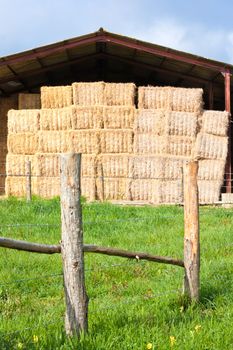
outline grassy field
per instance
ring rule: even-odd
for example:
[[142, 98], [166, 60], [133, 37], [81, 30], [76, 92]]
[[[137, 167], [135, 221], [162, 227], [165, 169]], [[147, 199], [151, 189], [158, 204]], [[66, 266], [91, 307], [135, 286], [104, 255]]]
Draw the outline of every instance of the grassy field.
[[[66, 338], [63, 327], [64, 299], [62, 284], [62, 268], [60, 255], [47, 256], [0, 248], [0, 349], [74, 349], [99, 350], [104, 349], [125, 350], [162, 349], [229, 350], [233, 348], [233, 210], [218, 208], [200, 208], [201, 232], [201, 302], [196, 305], [190, 305], [181, 295], [183, 268], [166, 265], [91, 254], [85, 256], [86, 284], [89, 297], [89, 334], [79, 340]], [[183, 207], [126, 207], [107, 204], [83, 204], [85, 243], [90, 243], [148, 252], [180, 258], [183, 254]], [[0, 201], [0, 235], [34, 242], [49, 243], [58, 243], [60, 239], [60, 204], [58, 199], [48, 201], [35, 199], [29, 204], [22, 200], [11, 199]]]

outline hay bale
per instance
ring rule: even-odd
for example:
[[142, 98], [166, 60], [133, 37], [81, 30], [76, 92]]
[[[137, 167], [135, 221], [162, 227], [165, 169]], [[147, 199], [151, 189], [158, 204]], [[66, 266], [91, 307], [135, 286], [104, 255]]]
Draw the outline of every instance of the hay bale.
[[72, 93], [72, 87], [70, 86], [44, 86], [42, 87], [41, 88], [41, 107], [42, 109], [51, 108], [61, 108], [69, 106], [73, 104]]
[[144, 201], [152, 203], [158, 203], [160, 202], [161, 194], [160, 184], [160, 180], [148, 179], [135, 179], [130, 182], [130, 189], [131, 199], [133, 200], [140, 201]]
[[42, 109], [40, 113], [41, 118], [40, 119], [40, 129], [43, 131], [49, 131], [49, 130], [53, 131], [64, 130], [68, 130], [72, 128], [71, 120], [72, 118], [72, 107], [66, 107], [62, 108], [56, 108], [52, 109], [46, 108], [48, 109]]
[[187, 112], [200, 114], [202, 112], [203, 104], [203, 90], [199, 88], [172, 88], [171, 99], [171, 109], [174, 111]]
[[199, 203], [204, 204], [210, 204], [217, 203], [220, 199], [220, 195], [222, 183], [222, 181], [210, 180], [198, 180], [199, 199]]
[[100, 82], [88, 83], [81, 82], [79, 83], [74, 83], [72, 84], [73, 96], [73, 101], [74, 105], [85, 106], [102, 106], [104, 103], [104, 89], [105, 85], [104, 82]]
[[165, 111], [161, 109], [160, 110], [152, 109], [139, 109], [137, 114], [135, 118], [134, 129], [136, 131], [144, 133], [153, 132], [155, 136], [156, 135], [164, 135], [165, 131]]
[[133, 149], [133, 132], [130, 130], [123, 130], [110, 129], [106, 130], [101, 130], [100, 133], [100, 147], [101, 153], [132, 153]]
[[60, 154], [46, 153], [38, 153], [34, 156], [37, 160], [37, 174], [38, 176], [47, 177], [59, 177], [60, 175]]
[[147, 87], [139, 87], [138, 92], [138, 107], [146, 109], [162, 109], [176, 111], [197, 113], [200, 114], [202, 110], [203, 100], [202, 101], [203, 90], [201, 89], [180, 88], [170, 87], [155, 87], [149, 86]]
[[6, 172], [8, 176], [15, 176], [20, 175], [18, 176], [26, 175], [26, 164], [28, 160], [31, 162], [31, 174], [33, 175], [37, 175], [37, 158], [33, 155], [28, 155], [16, 154], [18, 155], [12, 154], [7, 154], [6, 163]]
[[81, 180], [81, 195], [87, 199], [89, 201], [94, 201], [96, 198], [96, 182], [94, 177], [82, 177]]
[[225, 169], [225, 164], [226, 164], [225, 160], [218, 160], [206, 159], [204, 160], [200, 160], [199, 162], [198, 175], [198, 179], [201, 180], [214, 180], [223, 181]]
[[167, 136], [166, 140], [167, 144], [167, 153], [170, 155], [187, 157], [191, 157], [192, 153], [195, 143], [195, 138], [187, 137], [183, 136]]
[[98, 176], [109, 177], [115, 177], [119, 178], [121, 177], [125, 177], [125, 178], [129, 176], [129, 155], [127, 154], [103, 154], [98, 157], [98, 162], [99, 166], [98, 167]]
[[111, 106], [134, 106], [135, 92], [136, 88], [135, 84], [131, 83], [105, 83], [104, 92], [104, 105]]
[[136, 110], [134, 107], [117, 106], [114, 106], [110, 107], [104, 107], [103, 110], [103, 125], [105, 129], [132, 129], [133, 127]]
[[76, 130], [77, 129], [97, 129], [102, 128], [103, 122], [103, 107], [99, 106], [90, 107], [88, 106], [80, 107], [82, 106], [73, 106], [72, 109], [72, 115], [71, 119], [72, 129]]
[[159, 87], [150, 86], [146, 87], [139, 87], [138, 90], [138, 108], [141, 109], [161, 109], [170, 110], [171, 108], [171, 96], [172, 88], [170, 87]]
[[183, 169], [184, 163], [185, 163], [191, 159], [189, 158], [184, 158], [178, 157], [180, 158], [171, 157], [167, 157], [165, 158], [164, 159], [164, 173], [163, 171], [164, 176], [164, 180], [171, 180], [182, 179]]
[[81, 164], [81, 177], [83, 178], [87, 177], [88, 178], [93, 178], [96, 176], [97, 170], [97, 158], [95, 155], [91, 154], [84, 154], [82, 155]]
[[225, 111], [217, 111], [207, 110], [209, 111], [204, 111], [201, 118], [202, 132], [219, 136], [227, 136], [229, 121], [229, 113]]
[[197, 129], [197, 123], [198, 117], [196, 113], [182, 112], [167, 111], [165, 114], [166, 127], [165, 125], [166, 133], [167, 135], [182, 136], [196, 137]]
[[[26, 195], [26, 177], [22, 176], [8, 176], [6, 177], [5, 186], [5, 190], [6, 196], [25, 197]], [[32, 176], [31, 183], [31, 188], [32, 194], [37, 194], [37, 178], [33, 178]]]
[[36, 195], [37, 195], [43, 198], [50, 198], [61, 195], [60, 194], [60, 177], [37, 177], [36, 180]]
[[71, 135], [69, 131], [39, 131], [38, 136], [39, 142], [38, 153], [63, 153], [70, 152], [72, 149], [71, 139]]
[[19, 110], [24, 109], [40, 109], [41, 107], [41, 99], [40, 94], [30, 93], [19, 93], [18, 98], [18, 108]]
[[141, 156], [135, 156], [137, 155], [130, 157], [129, 163], [129, 167], [131, 170], [131, 177], [135, 179], [162, 179], [164, 176], [164, 166], [165, 158], [151, 155]]
[[8, 130], [9, 134], [12, 133], [36, 133], [40, 128], [40, 110], [36, 110], [36, 109], [32, 110], [26, 109], [28, 110], [9, 110], [8, 115]]
[[194, 153], [194, 157], [197, 159], [205, 158], [210, 159], [220, 159], [225, 160], [227, 156], [228, 148], [228, 137], [224, 137], [212, 135], [204, 133], [199, 133], [197, 136], [195, 144]]
[[17, 134], [10, 134], [9, 133], [7, 142], [8, 150], [9, 153], [18, 154], [24, 154], [31, 155], [35, 154], [38, 150], [38, 135], [34, 133], [19, 133]]
[[183, 192], [182, 179], [178, 180], [175, 180], [171, 181], [165, 180], [160, 182], [160, 190], [161, 192], [160, 203], [167, 204], [173, 204], [182, 203], [183, 201]]
[[99, 144], [99, 132], [94, 130], [76, 130], [70, 132], [71, 144], [71, 150], [72, 152], [89, 154], [98, 154], [99, 152], [100, 145]]
[[105, 177], [102, 182], [97, 181], [97, 199], [102, 199], [102, 197], [106, 200], [121, 200], [128, 199], [129, 191], [129, 183], [128, 179], [124, 178], [115, 178]]
[[162, 136], [158, 136], [153, 133], [145, 133], [135, 132], [134, 137], [134, 153], [139, 154], [147, 154], [162, 155], [166, 153], [166, 149], [167, 145], [166, 141], [166, 137]]

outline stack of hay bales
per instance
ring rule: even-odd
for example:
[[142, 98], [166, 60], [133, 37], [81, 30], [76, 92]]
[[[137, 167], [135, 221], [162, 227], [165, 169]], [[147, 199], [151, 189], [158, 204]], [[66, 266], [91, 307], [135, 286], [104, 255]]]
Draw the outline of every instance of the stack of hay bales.
[[[40, 125], [40, 110], [31, 110], [27, 109], [25, 110], [10, 110], [8, 113], [8, 141], [7, 139], [8, 147], [7, 164], [6, 193], [7, 195], [18, 196], [24, 196], [26, 192], [26, 182], [25, 178], [26, 172], [26, 161], [30, 159], [32, 166], [32, 174], [35, 174], [36, 164], [35, 155], [38, 150], [38, 133]], [[35, 177], [32, 181], [32, 193], [36, 193], [37, 186]]]
[[[139, 103], [137, 116], [134, 127], [134, 158], [132, 161], [132, 178], [131, 191], [132, 199], [143, 200], [148, 200], [155, 203], [178, 203], [182, 201], [182, 183], [181, 178], [182, 174], [181, 170], [183, 163], [191, 158], [197, 132], [198, 118], [202, 110], [202, 89], [190, 89], [167, 87], [139, 87], [138, 93]], [[138, 167], [141, 168], [138, 175]]]
[[135, 108], [135, 87], [134, 83], [124, 84], [97, 82], [95, 83], [75, 83], [71, 86], [41, 87], [41, 110], [38, 101], [38, 95], [19, 94], [19, 107], [25, 108], [18, 111], [9, 111], [8, 121], [7, 194], [21, 196], [25, 194], [25, 166], [27, 158], [32, 163], [33, 193], [43, 197], [52, 197], [60, 194], [60, 154], [68, 152], [82, 153], [81, 187], [83, 196], [90, 200], [98, 199], [105, 200], [136, 200], [157, 203], [182, 203], [182, 169], [184, 162], [193, 158], [200, 159], [198, 180], [201, 203], [211, 203], [217, 201], [223, 180], [227, 151], [227, 133], [229, 116], [226, 112], [202, 111], [202, 89], [190, 89], [167, 87], [138, 87], [138, 109]]
[[199, 201], [204, 204], [213, 203], [219, 201], [221, 187], [223, 183], [225, 166], [226, 162], [228, 147], [228, 137], [227, 137], [229, 121], [229, 112], [210, 111], [204, 111], [200, 119], [200, 132], [197, 136], [194, 153], [194, 157], [199, 160], [198, 184], [199, 188]]
[[7, 145], [7, 133], [8, 135], [7, 126], [7, 114], [9, 109], [17, 109], [18, 105], [18, 99], [16, 95], [12, 95], [11, 97], [0, 97], [0, 151], [0, 194], [1, 194], [5, 193], [5, 189], [6, 169], [6, 165]]
[[[48, 97], [48, 87], [46, 90], [46, 99], [43, 95], [43, 91], [41, 91], [41, 96], [47, 103], [43, 102], [41, 111], [40, 112], [40, 129], [38, 133], [38, 150], [36, 154], [37, 164], [37, 171], [38, 195], [47, 198], [55, 196], [60, 194], [60, 153], [65, 153], [70, 151], [69, 135], [71, 126], [71, 107], [58, 108], [53, 107], [58, 104], [56, 103], [53, 104], [54, 94], [53, 87], [52, 90], [52, 103]], [[62, 101], [62, 89], [61, 91], [60, 97]], [[48, 105], [54, 108], [47, 108]]]
[[[92, 169], [92, 162], [88, 177], [83, 178], [83, 184], [85, 189], [84, 181], [94, 181], [96, 188], [96, 192], [94, 195], [98, 199], [125, 199], [127, 195], [128, 176], [127, 167], [128, 154], [132, 153], [133, 149], [133, 125], [135, 110], [134, 104], [135, 88], [135, 84], [119, 84], [99, 82], [97, 83], [73, 83], [73, 96], [75, 108], [75, 116], [73, 116], [72, 133], [73, 151], [89, 154], [92, 160], [91, 154], [95, 155], [94, 164], [94, 172]], [[89, 189], [91, 184], [88, 184]], [[124, 171], [122, 171], [125, 165]]]

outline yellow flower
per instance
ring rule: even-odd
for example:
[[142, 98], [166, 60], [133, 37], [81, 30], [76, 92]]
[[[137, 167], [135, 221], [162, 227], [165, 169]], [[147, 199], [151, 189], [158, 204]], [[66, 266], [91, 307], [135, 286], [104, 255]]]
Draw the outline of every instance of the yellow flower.
[[146, 349], [148, 350], [152, 350], [153, 348], [153, 344], [152, 343], [148, 343]]
[[18, 350], [19, 349], [22, 349], [23, 347], [23, 343], [19, 342], [17, 345]]
[[194, 328], [197, 334], [198, 332], [199, 334], [199, 332], [201, 329], [201, 325], [196, 325]]
[[174, 336], [170, 336], [170, 346], [173, 347], [174, 346], [176, 342], [176, 338]]
[[33, 335], [33, 341], [34, 343], [38, 343], [39, 338], [38, 337], [37, 335]]
[[180, 309], [180, 313], [184, 312], [184, 306], [181, 306]]

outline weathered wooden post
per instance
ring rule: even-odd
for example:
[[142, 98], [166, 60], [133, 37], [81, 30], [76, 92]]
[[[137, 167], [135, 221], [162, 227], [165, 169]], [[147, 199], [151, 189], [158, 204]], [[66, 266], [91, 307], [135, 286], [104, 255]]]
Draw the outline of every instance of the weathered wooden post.
[[80, 183], [81, 167], [81, 154], [75, 154], [71, 153], [61, 155], [61, 208], [62, 230], [62, 237], [61, 248], [63, 263], [64, 282], [66, 306], [65, 325], [67, 335], [81, 335], [79, 334], [88, 330], [88, 299], [85, 287], [84, 264], [83, 239], [82, 218], [82, 212], [80, 199], [81, 195]]
[[200, 249], [199, 226], [199, 212], [198, 189], [197, 181], [198, 167], [198, 161], [192, 161], [184, 165], [183, 171], [184, 177], [183, 181], [184, 183], [184, 264], [185, 270], [184, 289], [184, 293], [190, 296], [191, 300], [199, 301], [200, 277], [199, 279], [200, 271]]
[[31, 184], [31, 162], [32, 161], [28, 160], [26, 162], [26, 198], [28, 202], [31, 201], [32, 197]]

